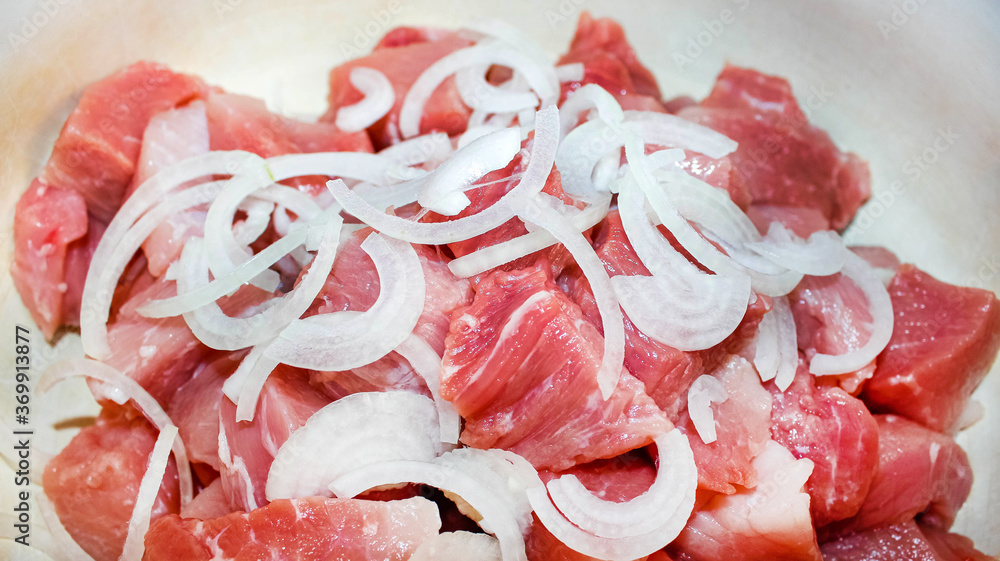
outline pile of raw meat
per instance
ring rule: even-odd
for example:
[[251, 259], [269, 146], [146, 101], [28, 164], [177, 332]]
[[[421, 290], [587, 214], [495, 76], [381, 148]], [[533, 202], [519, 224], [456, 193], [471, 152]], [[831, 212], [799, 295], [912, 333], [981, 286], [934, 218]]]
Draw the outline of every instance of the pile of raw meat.
[[615, 22], [583, 15], [568, 51], [555, 64], [517, 30], [498, 23], [471, 30], [395, 28], [367, 55], [330, 72], [329, 111], [314, 123], [270, 113], [264, 103], [153, 63], [139, 62], [88, 87], [57, 140], [50, 160], [16, 205], [14, 280], [23, 300], [47, 338], [79, 326], [87, 357], [58, 364], [43, 377], [43, 389], [68, 376], [86, 376], [102, 413], [44, 468], [44, 492], [69, 536], [93, 559], [381, 559], [918, 560], [991, 559], [949, 528], [970, 490], [973, 472], [953, 435], [976, 419], [971, 397], [1000, 349], [1000, 304], [991, 292], [949, 285], [878, 247], [845, 247], [839, 235], [871, 193], [868, 166], [809, 123], [785, 80], [728, 65], [705, 100], [665, 99]]

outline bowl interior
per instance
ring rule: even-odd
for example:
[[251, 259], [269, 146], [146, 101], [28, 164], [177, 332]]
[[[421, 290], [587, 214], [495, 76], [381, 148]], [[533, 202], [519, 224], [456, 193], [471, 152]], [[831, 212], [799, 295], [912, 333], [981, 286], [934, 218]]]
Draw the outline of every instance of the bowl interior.
[[[1000, 4], [986, 0], [950, 4], [918, 1], [783, 2], [776, 0], [631, 0], [609, 4], [577, 0], [483, 2], [415, 0], [266, 1], [256, 0], [90, 2], [14, 3], [0, 25], [5, 41], [0, 47], [0, 124], [6, 132], [0, 139], [5, 164], [0, 170], [0, 210], [11, 225], [15, 201], [47, 159], [57, 133], [85, 85], [135, 60], [157, 60], [235, 92], [266, 98], [271, 109], [295, 116], [315, 116], [325, 110], [326, 72], [341, 61], [366, 53], [389, 28], [405, 24], [457, 27], [480, 18], [501, 18], [518, 26], [554, 55], [565, 49], [582, 9], [621, 21], [641, 60], [656, 74], [665, 95], [705, 96], [725, 61], [788, 77], [811, 120], [828, 131], [840, 147], [857, 153], [871, 162], [875, 196], [862, 210], [845, 237], [853, 244], [881, 244], [945, 281], [1000, 291], [1000, 111]], [[989, 554], [1000, 553], [1000, 533], [995, 532], [1000, 506], [1000, 427], [1000, 372], [994, 372], [975, 395], [985, 406], [985, 419], [958, 436], [977, 473], [973, 491], [955, 526]], [[37, 447], [52, 452], [72, 435], [72, 427], [57, 431], [42, 426], [54, 420], [84, 416], [95, 411], [80, 383], [37, 399]], [[0, 296], [7, 324], [32, 325], [8, 275], [0, 275]], [[35, 373], [58, 356], [80, 352], [78, 338], [65, 335], [54, 349], [33, 340]], [[1, 230], [3, 269], [9, 269], [13, 247], [10, 227]], [[13, 391], [5, 386], [0, 401], [3, 412], [13, 411]], [[0, 349], [5, 364], [13, 364], [12, 345]]]

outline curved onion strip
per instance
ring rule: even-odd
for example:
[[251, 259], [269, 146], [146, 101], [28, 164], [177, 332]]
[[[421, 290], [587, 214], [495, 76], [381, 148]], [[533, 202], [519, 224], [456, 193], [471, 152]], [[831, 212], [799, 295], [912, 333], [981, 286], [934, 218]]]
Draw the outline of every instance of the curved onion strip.
[[[664, 189], [655, 182], [648, 168], [648, 159], [643, 152], [641, 143], [631, 138], [625, 145], [630, 174], [636, 181], [646, 196], [657, 217], [671, 232], [682, 246], [689, 251], [696, 260], [719, 275], [750, 275], [754, 290], [770, 296], [782, 295], [792, 290], [802, 276], [792, 271], [788, 271], [776, 277], [752, 273], [748, 268], [738, 263], [720, 251], [682, 216]], [[684, 173], [676, 172], [668, 175], [666, 186], [669, 191], [669, 181], [676, 181], [683, 184], [693, 178]]]
[[626, 141], [623, 129], [614, 127], [600, 119], [588, 121], [571, 130], [560, 144], [555, 163], [561, 174], [562, 186], [565, 192], [575, 197], [586, 199], [593, 196], [598, 190], [593, 179], [594, 167], [609, 154], [617, 154]]
[[716, 378], [710, 375], [702, 375], [693, 382], [688, 391], [688, 412], [698, 434], [705, 444], [715, 442], [717, 438], [716, 425], [711, 403], [722, 403], [728, 399], [728, 394], [723, 384]]
[[325, 152], [321, 153], [289, 154], [270, 158], [266, 161], [275, 182], [301, 176], [320, 175], [343, 178], [355, 179], [381, 185], [415, 178], [424, 175], [424, 171], [409, 167], [401, 163], [396, 159], [377, 154], [358, 152]]
[[440, 441], [457, 445], [461, 427], [461, 419], [453, 404], [440, 396], [440, 372], [442, 359], [424, 340], [416, 335], [412, 334], [394, 350], [408, 361], [417, 374], [425, 380], [434, 400], [437, 409], [440, 428]]
[[[247, 197], [271, 184], [273, 178], [256, 175], [242, 174], [230, 179], [209, 207], [205, 217], [204, 232], [206, 260], [210, 271], [216, 277], [222, 277], [254, 256], [249, 244], [252, 240], [248, 235], [239, 240], [233, 224], [236, 212]], [[253, 280], [253, 284], [266, 291], [274, 291], [281, 281], [276, 271], [266, 271], [258, 278]]]
[[273, 184], [253, 194], [255, 198], [277, 204], [287, 210], [296, 213], [298, 221], [311, 221], [323, 212], [323, 208], [307, 194], [295, 188], [279, 184]]
[[502, 561], [502, 556], [498, 540], [490, 535], [463, 531], [454, 531], [452, 532], [444, 532], [430, 538], [420, 544], [409, 559], [409, 561], [438, 561], [446, 559], [452, 559], [466, 561]]
[[[458, 277], [465, 278], [479, 274], [519, 258], [547, 248], [559, 242], [545, 229], [538, 229], [521, 236], [483, 248], [448, 262], [449, 269]], [[598, 224], [607, 214], [611, 199], [609, 194], [593, 203], [580, 212], [569, 217], [568, 220], [576, 231], [582, 232]]]
[[386, 115], [392, 108], [395, 102], [395, 91], [389, 79], [381, 72], [373, 68], [361, 67], [355, 67], [350, 71], [349, 80], [352, 86], [363, 94], [363, 98], [355, 104], [339, 108], [336, 117], [335, 124], [340, 130], [352, 133], [364, 130]]
[[556, 66], [555, 70], [560, 83], [564, 83], [577, 81], [583, 81], [585, 74], [585, 69], [584, 64], [580, 62], [569, 63]]
[[765, 314], [759, 325], [755, 341], [754, 366], [763, 382], [773, 379], [779, 390], [783, 392], [790, 386], [794, 379], [798, 366], [798, 353], [796, 327], [787, 297], [773, 297], [772, 302], [772, 309]]
[[526, 222], [530, 222], [546, 230], [570, 252], [590, 284], [601, 316], [604, 338], [604, 345], [601, 364], [597, 376], [598, 385], [604, 399], [608, 399], [616, 387], [623, 368], [625, 339], [623, 317], [610, 279], [602, 261], [595, 252], [589, 241], [564, 217], [554, 209], [547, 207], [536, 198], [520, 200], [516, 203], [519, 217]]
[[[697, 470], [687, 442], [676, 442], [676, 429], [656, 439], [658, 450], [669, 450], [672, 456], [667, 458], [665, 452], [660, 452], [660, 465], [657, 475], [657, 483], [663, 476], [664, 488], [651, 489], [630, 502], [615, 503], [599, 499], [591, 494], [575, 477], [569, 479], [565, 476], [549, 482], [549, 493], [556, 489], [551, 501], [543, 488], [528, 488], [527, 494], [535, 513], [543, 524], [557, 539], [576, 551], [595, 558], [607, 560], [635, 559], [651, 554], [673, 541], [684, 527], [693, 509], [697, 484]], [[646, 519], [658, 522], [652, 530], [636, 534], [634, 529], [650, 526]], [[603, 530], [623, 537], [601, 536], [584, 528]], [[565, 516], [561, 512], [573, 513]]]
[[497, 130], [474, 140], [470, 144], [456, 152], [425, 179], [417, 200], [425, 208], [446, 216], [455, 216], [472, 203], [463, 191], [473, 186], [473, 182], [490, 172], [504, 168], [511, 162], [520, 150], [521, 145], [519, 131], [515, 128]]
[[859, 370], [874, 360], [887, 344], [892, 334], [894, 319], [891, 299], [885, 287], [870, 265], [862, 258], [852, 252], [848, 252], [842, 274], [851, 280], [861, 289], [869, 303], [870, 314], [873, 319], [870, 336], [867, 342], [860, 348], [841, 355], [815, 354], [809, 364], [810, 372], [816, 375], [842, 374]]
[[534, 109], [538, 104], [538, 98], [535, 94], [525, 91], [512, 91], [499, 88], [489, 83], [486, 79], [486, 73], [489, 69], [489, 65], [468, 66], [456, 72], [456, 86], [464, 103], [471, 108], [490, 113], [516, 112], [526, 109]]
[[514, 216], [514, 212], [510, 207], [511, 202], [520, 198], [529, 197], [543, 189], [552, 167], [558, 142], [558, 111], [553, 105], [539, 111], [536, 117], [536, 131], [527, 166], [518, 184], [493, 205], [477, 214], [442, 223], [421, 223], [389, 215], [372, 206], [350, 190], [343, 182], [332, 181], [326, 184], [341, 206], [349, 213], [368, 225], [389, 236], [413, 243], [439, 245], [472, 238], [499, 226]]
[[[63, 359], [49, 367], [39, 379], [37, 389], [39, 394], [44, 393], [63, 380], [78, 376], [91, 378], [110, 385], [121, 391], [127, 399], [131, 399], [143, 415], [155, 426], [162, 431], [173, 424], [168, 415], [154, 398], [136, 381], [108, 365], [91, 359]], [[193, 499], [193, 485], [188, 457], [183, 440], [178, 437], [172, 446], [178, 469], [181, 506], [187, 505]]]
[[628, 128], [647, 144], [681, 148], [704, 154], [712, 158], [720, 158], [729, 154], [736, 150], [738, 143], [708, 127], [691, 122], [678, 116], [660, 112], [628, 110], [623, 113]]
[[55, 510], [54, 506], [45, 494], [44, 490], [34, 494], [43, 522], [50, 533], [63, 561], [95, 561], [74, 539], [65, 528]]
[[177, 316], [209, 304], [235, 291], [255, 277], [272, 266], [280, 259], [305, 242], [307, 237], [308, 227], [302, 224], [297, 224], [292, 227], [287, 235], [281, 238], [226, 275], [214, 279], [208, 283], [176, 296], [147, 302], [137, 309], [137, 313], [146, 317], [157, 318]]
[[831, 275], [841, 270], [846, 259], [847, 248], [838, 234], [831, 230], [813, 232], [806, 241], [793, 234], [780, 222], [775, 221], [770, 224], [767, 234], [762, 241], [746, 243], [746, 247], [776, 264], [807, 275], [820, 276]]
[[420, 75], [410, 88], [401, 107], [399, 117], [399, 130], [403, 139], [418, 136], [421, 117], [425, 105], [439, 85], [450, 76], [463, 68], [482, 65], [498, 65], [512, 68], [524, 77], [541, 100], [542, 107], [553, 104], [559, 95], [559, 81], [552, 66], [543, 66], [517, 50], [500, 44], [493, 43], [476, 45], [455, 51], [436, 61]]
[[315, 413], [281, 445], [270, 467], [266, 485], [266, 496], [269, 501], [285, 498], [295, 498], [328, 494], [330, 482], [347, 473], [380, 462], [395, 460], [431, 461], [443, 451], [435, 405], [430, 399], [410, 391], [390, 391], [386, 392], [367, 392], [352, 394], [331, 403]]
[[321, 371], [343, 371], [369, 364], [381, 358], [393, 350], [409, 336], [423, 310], [425, 295], [425, 282], [419, 259], [413, 247], [408, 243], [372, 233], [360, 246], [374, 261], [380, 284], [379, 295], [370, 309], [361, 313], [348, 311], [317, 315], [291, 322], [265, 350], [265, 356], [291, 366]]
[[648, 219], [645, 210], [645, 199], [633, 180], [627, 177], [623, 182], [618, 201], [623, 227], [637, 255], [653, 276], [614, 276], [611, 282], [620, 303], [631, 321], [646, 335], [663, 343], [685, 351], [701, 350], [714, 346], [732, 333], [743, 319], [751, 293], [749, 276], [739, 274], [724, 274], [710, 275], [702, 272], [676, 251]]
[[800, 282], [803, 274], [776, 264], [748, 249], [747, 244], [763, 240], [755, 226], [723, 190], [711, 186], [697, 178], [675, 170], [666, 170], [658, 174], [663, 181], [662, 185], [671, 203], [684, 218], [698, 223], [702, 228], [702, 235], [723, 247], [725, 254], [715, 251], [709, 255], [709, 259], [721, 261], [722, 265], [748, 274], [751, 279], [751, 284], [756, 291], [771, 296], [780, 296], [788, 293]]
[[561, 138], [565, 138], [568, 133], [577, 126], [581, 115], [591, 109], [596, 109], [597, 114], [604, 123], [610, 125], [621, 124], [624, 120], [625, 114], [616, 98], [603, 88], [595, 84], [587, 84], [582, 86], [574, 92], [570, 93], [560, 109]]
[[[142, 236], [133, 227], [152, 206], [158, 205], [164, 196], [179, 185], [208, 175], [225, 173], [227, 168], [232, 169], [239, 166], [246, 166], [256, 158], [263, 169], [263, 159], [248, 153], [219, 152], [193, 158], [163, 170], [142, 184], [124, 203], [108, 226], [93, 254], [81, 298], [81, 336], [85, 353], [99, 359], [106, 357], [110, 352], [107, 341], [107, 323], [115, 287], [134, 253], [149, 234]], [[213, 183], [213, 187], [196, 186], [197, 192], [214, 191], [208, 200], [215, 197], [222, 183]], [[164, 210], [162, 219], [158, 220], [154, 218], [147, 221], [150, 232], [171, 213]], [[178, 195], [181, 199], [173, 199], [178, 203], [188, 196], [197, 201], [197, 195]], [[175, 202], [165, 203], [163, 209], [169, 208]], [[177, 210], [182, 210], [185, 205], [178, 204]], [[136, 248], [128, 252], [131, 245]], [[137, 241], [130, 239], [142, 237]]]
[[232, 231], [235, 239], [242, 246], [247, 246], [262, 235], [268, 229], [275, 206], [272, 202], [254, 198], [250, 198], [241, 202], [238, 208], [246, 213], [246, 218], [233, 224]]
[[406, 166], [412, 166], [429, 162], [436, 162], [443, 161], [453, 150], [450, 138], [446, 133], [434, 132], [401, 141], [378, 152], [378, 156], [396, 161]]
[[[252, 346], [275, 337], [283, 329], [302, 315], [322, 288], [333, 265], [340, 239], [342, 220], [338, 214], [329, 218], [326, 224], [322, 226], [324, 234], [318, 251], [308, 270], [293, 289], [284, 295], [266, 302], [261, 311], [249, 317], [235, 318], [226, 315], [215, 301], [182, 315], [196, 337], [209, 347], [221, 350], [236, 350]], [[178, 294], [181, 296], [208, 284], [206, 256], [198, 239], [194, 237], [186, 244], [181, 256], [183, 272], [178, 279]]]
[[[642, 535], [660, 528], [673, 519], [677, 512], [687, 510], [684, 519], [694, 505], [684, 505], [684, 499], [697, 485], [697, 469], [688, 440], [677, 428], [654, 439], [657, 445], [658, 463], [657, 476], [649, 489], [642, 494], [626, 502], [607, 501], [594, 496], [574, 475], [565, 475], [549, 481], [547, 488], [553, 504], [573, 523], [582, 530], [607, 538], [625, 538]], [[673, 537], [663, 536], [669, 542]]]
[[[223, 389], [228, 397], [235, 393], [237, 397], [234, 401], [237, 405], [236, 418], [237, 422], [252, 421], [254, 417], [259, 396], [267, 379], [280, 362], [264, 355], [270, 342], [255, 346], [243, 360], [235, 372], [225, 383]], [[233, 383], [229, 384], [231, 379]]]
[[171, 444], [178, 435], [178, 428], [171, 424], [161, 429], [149, 458], [146, 472], [142, 478], [129, 523], [127, 533], [120, 561], [141, 561], [144, 553], [144, 539], [149, 526], [154, 504], [167, 468]]
[[[352, 497], [373, 487], [406, 483], [418, 483], [432, 486], [459, 497], [458, 503], [466, 507], [465, 513], [477, 519], [480, 526], [485, 532], [495, 535], [499, 541], [504, 561], [526, 561], [523, 533], [530, 522], [530, 510], [523, 495], [525, 486], [541, 487], [534, 469], [519, 464], [516, 455], [497, 450], [460, 449], [441, 456], [433, 462], [391, 461], [374, 464], [341, 476], [329, 486], [338, 497]], [[520, 475], [530, 470], [529, 479]]]

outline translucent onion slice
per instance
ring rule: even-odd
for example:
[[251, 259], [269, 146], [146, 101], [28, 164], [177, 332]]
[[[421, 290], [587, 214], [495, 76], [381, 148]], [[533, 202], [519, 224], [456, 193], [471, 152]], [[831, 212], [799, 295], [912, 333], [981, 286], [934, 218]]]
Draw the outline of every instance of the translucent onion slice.
[[564, 83], [578, 81], [582, 81], [584, 77], [585, 68], [583, 63], [578, 62], [576, 63], [569, 63], [556, 66], [555, 70], [560, 83]]
[[167, 468], [171, 446], [178, 434], [178, 428], [171, 424], [161, 429], [149, 458], [147, 469], [142, 478], [129, 523], [126, 538], [120, 560], [125, 561], [141, 561], [144, 553], [144, 539], [149, 526], [154, 504]]
[[323, 208], [311, 197], [298, 189], [279, 184], [273, 184], [255, 193], [254, 197], [261, 200], [272, 202], [297, 215], [298, 220], [308, 222], [316, 218], [323, 212]]
[[790, 386], [794, 379], [798, 365], [797, 333], [793, 315], [786, 297], [773, 297], [772, 302], [772, 309], [766, 313], [759, 326], [757, 338], [757, 348], [754, 363], [763, 382], [773, 378], [777, 387], [783, 392]]
[[[324, 233], [318, 252], [308, 270], [293, 289], [281, 297], [270, 300], [256, 313], [248, 317], [234, 318], [226, 315], [215, 301], [182, 315], [196, 337], [209, 347], [221, 350], [236, 350], [249, 347], [274, 338], [283, 329], [302, 315], [322, 288], [332, 267], [340, 240], [341, 218], [337, 215], [328, 219], [326, 224], [322, 226]], [[183, 297], [187, 293], [208, 285], [208, 264], [199, 239], [194, 237], [186, 244], [181, 256], [183, 273], [178, 279], [178, 294]]]
[[390, 184], [418, 177], [427, 173], [403, 164], [399, 159], [386, 156], [384, 151], [378, 155], [360, 152], [330, 152], [282, 155], [269, 158], [266, 163], [272, 173], [274, 182], [302, 176], [319, 175], [364, 181], [379, 185]]
[[[99, 359], [107, 356], [110, 352], [107, 342], [107, 323], [114, 291], [126, 267], [147, 237], [172, 214], [209, 202], [217, 196], [222, 187], [222, 182], [211, 182], [194, 187], [173, 195], [161, 203], [127, 206], [136, 197], [130, 197], [108, 227], [95, 250], [88, 271], [81, 302], [81, 336], [86, 354]], [[152, 196], [159, 194], [161, 199], [168, 189], [163, 185], [154, 184], [147, 191]], [[147, 185], [161, 175], [157, 175], [142, 185]], [[200, 166], [199, 171], [209, 166]], [[157, 208], [148, 211], [155, 204]], [[194, 172], [180, 177], [185, 178]]]
[[451, 560], [474, 561], [502, 561], [502, 556], [498, 540], [488, 534], [474, 533], [462, 531], [444, 532], [421, 543], [408, 561], [432, 561]]
[[425, 380], [434, 400], [437, 410], [440, 429], [440, 441], [457, 445], [461, 427], [461, 418], [451, 402], [442, 398], [440, 394], [440, 374], [442, 359], [423, 339], [416, 335], [412, 334], [394, 350], [408, 361], [417, 374]]
[[371, 465], [341, 476], [329, 486], [338, 497], [352, 497], [374, 487], [410, 483], [424, 484], [440, 489], [456, 499], [487, 533], [493, 534], [498, 539], [503, 559], [507, 561], [527, 561], [523, 533], [528, 528], [523, 524], [530, 524], [530, 508], [524, 495], [526, 486], [540, 486], [536, 473], [528, 466], [532, 477], [525, 481], [521, 474], [526, 472], [524, 466], [514, 465], [514, 454], [498, 450], [482, 450], [467, 448], [444, 454], [432, 462], [405, 461], [389, 461]]
[[560, 109], [561, 137], [563, 138], [578, 125], [581, 115], [591, 109], [595, 109], [599, 118], [607, 125], [615, 125], [620, 124], [624, 121], [625, 113], [615, 97], [603, 88], [595, 84], [587, 84], [582, 86], [574, 92], [570, 93]]
[[387, 114], [392, 108], [395, 102], [395, 91], [389, 79], [381, 72], [373, 68], [361, 67], [355, 67], [350, 71], [349, 80], [352, 86], [363, 94], [363, 98], [355, 104], [338, 109], [335, 124], [341, 130], [347, 132], [359, 132], [369, 127]]
[[613, 286], [602, 261], [597, 255], [590, 243], [568, 220], [557, 211], [543, 203], [540, 196], [515, 202], [518, 215], [523, 221], [532, 223], [546, 230], [570, 252], [590, 284], [601, 316], [604, 338], [604, 346], [601, 363], [597, 376], [598, 385], [604, 399], [608, 399], [616, 387], [623, 368], [625, 339], [623, 318]]
[[43, 522], [52, 536], [60, 555], [60, 560], [67, 561], [95, 561], [92, 557], [79, 545], [67, 531], [59, 518], [54, 506], [43, 491], [34, 494]]
[[816, 375], [842, 374], [859, 370], [874, 360], [887, 344], [892, 334], [894, 318], [891, 300], [885, 287], [871, 266], [863, 259], [849, 250], [841, 273], [850, 279], [861, 289], [869, 303], [870, 314], [873, 319], [870, 336], [867, 342], [860, 348], [841, 355], [815, 354], [810, 362], [810, 372]]
[[529, 197], [543, 189], [553, 165], [558, 141], [558, 110], [552, 105], [538, 112], [536, 119], [536, 130], [527, 166], [518, 183], [496, 203], [477, 214], [442, 223], [421, 223], [386, 214], [365, 201], [342, 182], [328, 182], [327, 186], [344, 210], [371, 227], [391, 237], [413, 243], [436, 245], [451, 243], [475, 237], [501, 225], [515, 215], [510, 206], [511, 202], [521, 198]]
[[[130, 399], [147, 419], [162, 432], [166, 427], [173, 426], [171, 419], [155, 399], [136, 381], [108, 365], [97, 361], [84, 358], [61, 360], [48, 368], [39, 379], [37, 388], [38, 394], [43, 394], [60, 382], [69, 378], [78, 376], [90, 378], [112, 386], [122, 393], [124, 398], [120, 403]], [[172, 441], [172, 448], [178, 468], [181, 505], [186, 505], [193, 499], [193, 486], [189, 461], [183, 441], [178, 438]]]
[[629, 129], [647, 144], [681, 148], [704, 154], [712, 158], [720, 158], [735, 151], [739, 144], [724, 135], [709, 128], [670, 114], [650, 111], [640, 111], [630, 110], [625, 112], [625, 118]]
[[697, 469], [686, 438], [676, 429], [656, 438], [659, 460], [656, 480], [647, 492], [631, 501], [620, 503], [601, 500], [592, 494], [573, 476], [563, 476], [548, 483], [548, 496], [543, 488], [529, 488], [526, 492], [537, 517], [553, 535], [570, 548], [585, 555], [606, 560], [637, 559], [655, 552], [674, 540], [684, 527], [693, 509], [697, 484]]
[[177, 316], [210, 304], [227, 295], [231, 294], [264, 271], [268, 269], [280, 259], [305, 242], [309, 228], [303, 224], [296, 224], [290, 228], [289, 233], [275, 242], [229, 273], [196, 288], [173, 297], [149, 301], [140, 306], [136, 312], [143, 316], [154, 318]]
[[848, 250], [841, 237], [833, 230], [813, 232], [806, 241], [791, 232], [780, 222], [770, 222], [767, 234], [762, 241], [746, 243], [748, 248], [776, 264], [807, 275], [820, 276], [832, 275], [841, 270], [846, 259]]
[[392, 460], [430, 461], [443, 452], [435, 403], [424, 396], [407, 391], [353, 393], [320, 409], [279, 448], [267, 476], [266, 495], [269, 501], [329, 494], [329, 483], [343, 475], [370, 465]]
[[425, 295], [425, 282], [419, 259], [413, 247], [408, 243], [373, 233], [366, 238], [360, 247], [373, 259], [380, 283], [379, 295], [370, 309], [364, 312], [339, 312], [317, 315], [291, 322], [265, 350], [265, 356], [291, 366], [321, 371], [343, 371], [369, 364], [381, 358], [400, 345], [411, 333], [423, 310]]
[[508, 46], [492, 42], [472, 46], [452, 52], [429, 66], [417, 79], [410, 88], [401, 107], [399, 118], [399, 130], [403, 139], [418, 136], [421, 116], [425, 105], [439, 85], [446, 79], [460, 70], [472, 66], [497, 65], [511, 68], [524, 77], [541, 100], [542, 107], [553, 104], [559, 96], [559, 83], [553, 67], [540, 64], [531, 57]]
[[611, 282], [620, 303], [631, 321], [646, 335], [663, 343], [685, 351], [691, 351], [709, 348], [722, 341], [736, 329], [745, 315], [751, 293], [750, 280], [746, 275], [729, 273], [710, 275], [702, 272], [674, 249], [648, 219], [645, 208], [645, 198], [631, 178], [625, 178], [619, 196], [619, 209], [624, 229], [637, 255], [653, 276], [614, 276]]
[[456, 73], [456, 85], [463, 102], [471, 108], [491, 113], [517, 112], [526, 109], [534, 109], [538, 104], [538, 97], [529, 91], [513, 91], [500, 88], [491, 84], [485, 78], [490, 66], [480, 65], [466, 67]]
[[464, 193], [475, 181], [492, 171], [502, 169], [510, 163], [520, 150], [521, 144], [519, 131], [515, 128], [496, 130], [478, 138], [456, 152], [425, 179], [417, 201], [425, 208], [446, 216], [454, 216], [470, 205], [471, 201]]
[[610, 154], [620, 154], [620, 149], [624, 145], [626, 134], [622, 128], [616, 128], [600, 119], [588, 121], [572, 129], [565, 137], [561, 143], [555, 160], [556, 166], [560, 171], [563, 190], [572, 196], [586, 200], [601, 191], [593, 181], [594, 169], [600, 161]]
[[[532, 232], [473, 252], [449, 262], [448, 266], [452, 273], [461, 278], [474, 276], [519, 258], [547, 248], [559, 242], [545, 229], [537, 229]], [[567, 218], [577, 232], [582, 232], [596, 225], [607, 215], [611, 199], [610, 194], [600, 199], [596, 200], [581, 211]]]
[[430, 162], [438, 163], [444, 160], [453, 151], [450, 138], [446, 133], [434, 132], [409, 139], [399, 142], [382, 150], [377, 154], [381, 157], [396, 161], [406, 166], [413, 166]]
[[717, 437], [715, 421], [711, 403], [721, 403], [727, 400], [729, 396], [723, 384], [715, 377], [708, 375], [702, 375], [693, 382], [688, 391], [688, 412], [697, 432], [704, 443], [709, 444], [716, 441]]

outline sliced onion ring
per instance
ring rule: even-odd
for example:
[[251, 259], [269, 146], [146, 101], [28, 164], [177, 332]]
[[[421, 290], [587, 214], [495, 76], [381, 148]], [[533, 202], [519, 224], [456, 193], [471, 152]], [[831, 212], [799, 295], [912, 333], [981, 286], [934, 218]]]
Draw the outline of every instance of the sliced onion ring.
[[548, 495], [544, 488], [534, 487], [527, 490], [528, 497], [537, 517], [553, 535], [570, 548], [585, 555], [606, 560], [635, 559], [651, 554], [672, 542], [684, 527], [693, 509], [697, 484], [697, 469], [686, 438], [675, 429], [655, 439], [660, 460], [656, 480], [647, 492], [628, 502], [618, 503], [600, 500], [592, 494], [573, 476], [563, 476], [548, 483]]
[[[91, 378], [112, 386], [123, 393], [125, 400], [131, 399], [143, 415], [156, 427], [161, 431], [174, 424], [168, 415], [154, 398], [137, 382], [109, 365], [91, 359], [79, 358], [62, 360], [50, 366], [39, 379], [37, 388], [38, 394], [43, 394], [60, 382], [66, 379], [79, 376]], [[176, 438], [172, 448], [178, 468], [179, 485], [182, 506], [186, 505], [193, 499], [193, 486], [189, 461], [185, 446], [181, 438]]]
[[515, 128], [499, 129], [478, 138], [456, 152], [425, 179], [417, 201], [425, 208], [446, 216], [455, 216], [471, 204], [470, 199], [462, 192], [474, 186], [472, 183], [492, 171], [502, 169], [510, 163], [520, 150], [521, 145], [519, 131]]
[[820, 276], [832, 275], [841, 270], [846, 259], [847, 248], [838, 234], [831, 230], [813, 232], [806, 241], [791, 233], [781, 222], [774, 221], [770, 223], [767, 235], [761, 241], [746, 243], [748, 248], [776, 264], [807, 275]]
[[716, 423], [710, 403], [722, 403], [729, 397], [724, 385], [716, 378], [710, 375], [701, 375], [691, 385], [688, 391], [688, 412], [691, 419], [699, 436], [706, 445], [715, 442], [717, 438]]
[[352, 86], [365, 96], [359, 101], [352, 105], [339, 108], [336, 116], [335, 125], [341, 130], [347, 132], [359, 132], [369, 127], [388, 113], [392, 108], [395, 102], [395, 91], [390, 81], [383, 73], [373, 68], [361, 67], [356, 67], [351, 69], [349, 80]]
[[170, 424], [161, 429], [149, 458], [147, 469], [142, 478], [129, 523], [126, 538], [120, 560], [125, 561], [141, 561], [145, 550], [144, 539], [149, 526], [155, 501], [167, 468], [171, 446], [178, 434], [177, 426]]
[[839, 355], [816, 354], [812, 358], [809, 365], [810, 372], [816, 375], [829, 375], [849, 373], [865, 367], [884, 349], [892, 335], [894, 317], [891, 300], [885, 287], [868, 262], [854, 253], [849, 251], [846, 258], [844, 267], [841, 272], [861, 289], [869, 303], [869, 310], [873, 319], [870, 338], [861, 348]]
[[411, 334], [403, 343], [396, 347], [395, 351], [408, 361], [417, 374], [424, 379], [432, 395], [437, 409], [440, 428], [440, 438], [442, 442], [453, 444], [458, 443], [461, 426], [461, 418], [451, 402], [442, 398], [440, 394], [440, 372], [442, 359], [424, 340], [415, 334]]
[[510, 206], [512, 201], [533, 195], [543, 189], [552, 167], [558, 142], [558, 110], [552, 105], [538, 112], [536, 119], [536, 131], [528, 164], [518, 184], [493, 205], [477, 214], [442, 223], [421, 223], [386, 214], [366, 202], [341, 182], [328, 182], [327, 186], [344, 210], [368, 225], [386, 235], [413, 243], [435, 245], [446, 244], [475, 237], [501, 225], [515, 215]]
[[340, 476], [379, 462], [397, 460], [431, 461], [443, 451], [435, 406], [430, 399], [409, 391], [355, 393], [335, 401], [316, 412], [280, 447], [272, 463], [267, 477], [266, 496], [269, 501], [328, 494], [328, 485]]
[[360, 247], [373, 259], [380, 283], [380, 291], [375, 303], [365, 312], [348, 311], [317, 315], [293, 321], [265, 350], [265, 356], [291, 366], [321, 371], [342, 371], [369, 364], [391, 352], [410, 335], [423, 309], [425, 294], [425, 281], [418, 256], [410, 244], [374, 233], [366, 238]]

